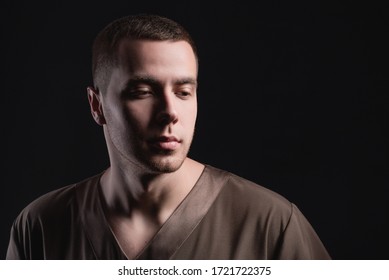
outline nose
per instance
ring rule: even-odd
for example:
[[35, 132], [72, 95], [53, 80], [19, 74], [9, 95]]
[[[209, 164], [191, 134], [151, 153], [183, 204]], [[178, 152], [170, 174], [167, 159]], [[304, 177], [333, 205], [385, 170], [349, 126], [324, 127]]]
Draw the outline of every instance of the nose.
[[175, 95], [176, 94], [167, 92], [162, 94], [161, 93], [158, 104], [157, 121], [162, 125], [167, 125], [172, 123], [175, 124], [178, 120], [178, 115], [176, 105]]

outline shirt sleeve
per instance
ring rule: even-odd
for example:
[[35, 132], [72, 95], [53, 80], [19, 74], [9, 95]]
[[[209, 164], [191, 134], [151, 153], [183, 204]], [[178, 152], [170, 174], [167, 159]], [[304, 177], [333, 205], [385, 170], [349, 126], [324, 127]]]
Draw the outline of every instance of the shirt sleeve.
[[297, 207], [292, 202], [291, 207], [291, 213], [289, 221], [285, 228], [280, 240], [277, 259], [292, 260], [330, 260], [331, 258], [328, 252], [312, 226]]
[[6, 255], [6, 260], [19, 260], [26, 259], [24, 256], [23, 251], [24, 251], [21, 245], [20, 239], [20, 235], [17, 229], [16, 224], [15, 222], [11, 228], [10, 234], [10, 238]]

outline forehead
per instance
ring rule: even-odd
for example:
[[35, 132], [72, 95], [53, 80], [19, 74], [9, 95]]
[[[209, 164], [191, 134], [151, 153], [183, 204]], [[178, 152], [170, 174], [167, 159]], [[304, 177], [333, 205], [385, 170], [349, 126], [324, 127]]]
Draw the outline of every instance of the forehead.
[[119, 43], [117, 51], [118, 67], [131, 72], [145, 68], [154, 69], [159, 67], [172, 68], [179, 68], [187, 71], [194, 67], [194, 69], [197, 73], [197, 61], [193, 50], [190, 44], [185, 41], [163, 41], [122, 39]]

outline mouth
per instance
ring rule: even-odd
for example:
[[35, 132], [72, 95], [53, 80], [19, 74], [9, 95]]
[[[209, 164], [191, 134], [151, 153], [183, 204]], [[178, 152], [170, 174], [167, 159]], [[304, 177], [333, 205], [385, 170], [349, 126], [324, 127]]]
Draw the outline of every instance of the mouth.
[[152, 145], [151, 146], [159, 150], [168, 151], [173, 151], [179, 148], [180, 145], [182, 141], [177, 138], [173, 136], [161, 136], [159, 137], [153, 138], [148, 142]]

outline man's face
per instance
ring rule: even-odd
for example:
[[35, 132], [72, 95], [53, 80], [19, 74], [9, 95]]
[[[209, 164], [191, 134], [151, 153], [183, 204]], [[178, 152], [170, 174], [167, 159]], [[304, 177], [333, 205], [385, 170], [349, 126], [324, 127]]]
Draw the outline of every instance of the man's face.
[[192, 141], [197, 113], [197, 99], [196, 95], [197, 81], [197, 65], [195, 56], [190, 45], [184, 41], [173, 42], [167, 41], [130, 40], [125, 39], [120, 42], [118, 49], [118, 65], [113, 68], [111, 78], [107, 88], [107, 92], [102, 97], [102, 107], [106, 123], [105, 131], [110, 151], [122, 162], [130, 161], [141, 167], [154, 172], [173, 172], [180, 167], [187, 155]]

